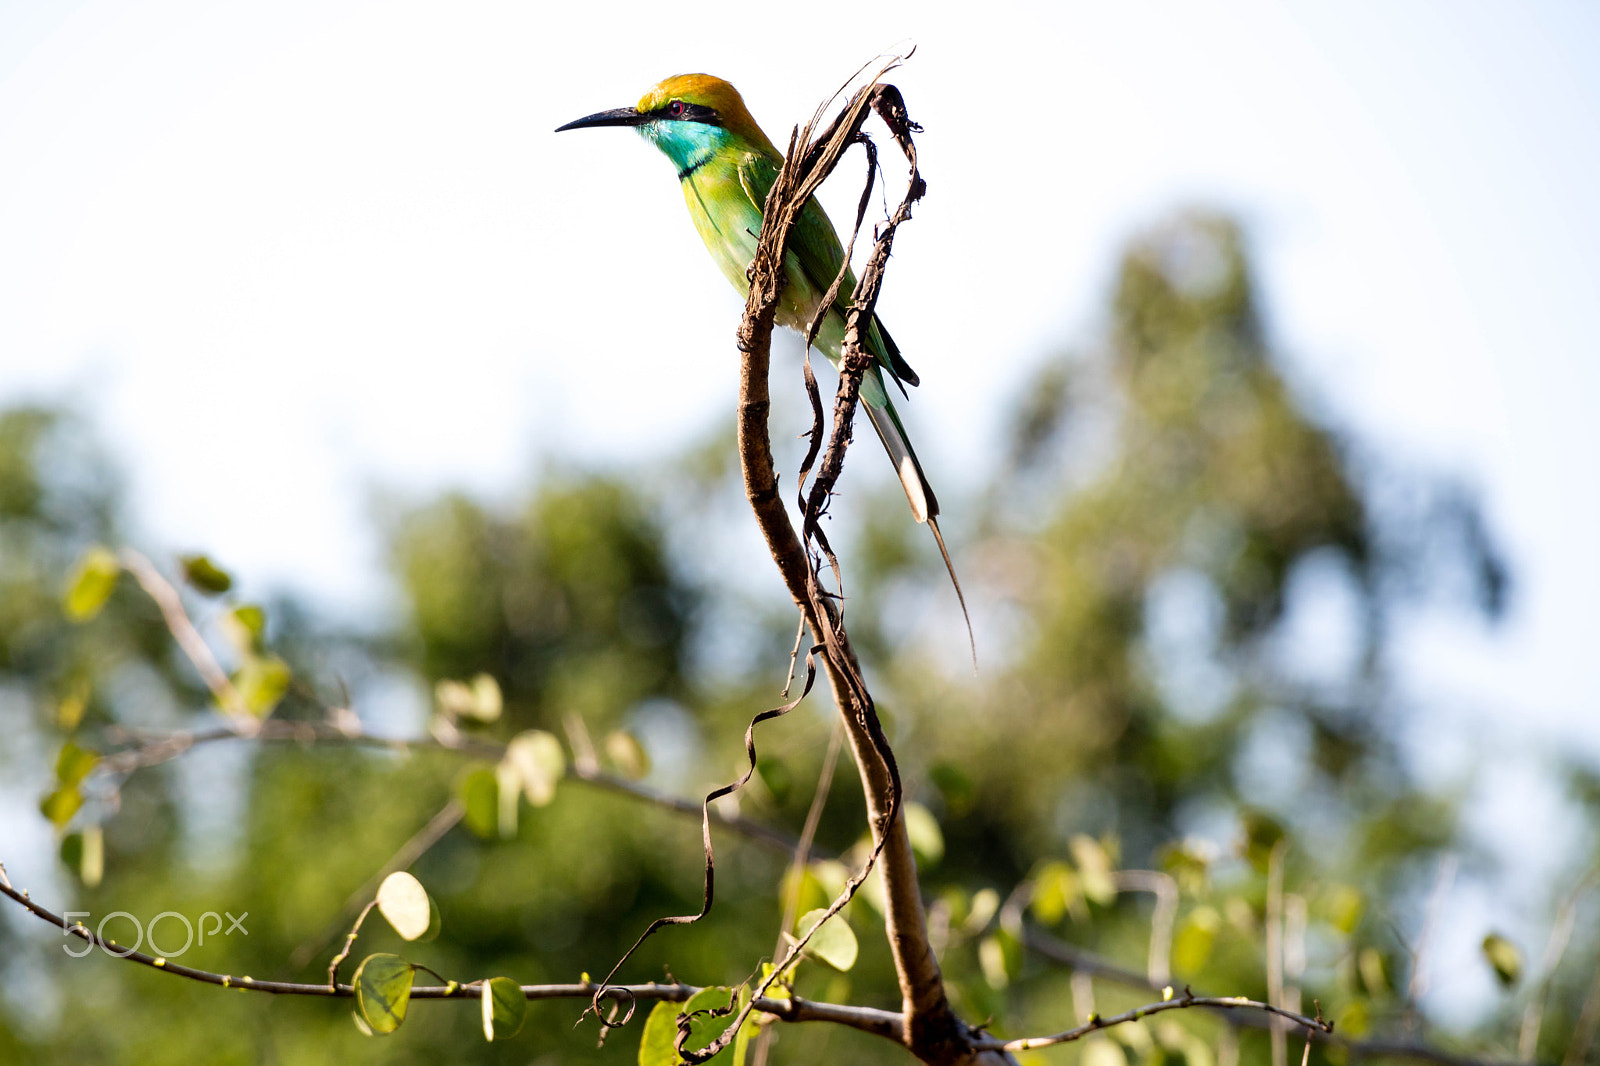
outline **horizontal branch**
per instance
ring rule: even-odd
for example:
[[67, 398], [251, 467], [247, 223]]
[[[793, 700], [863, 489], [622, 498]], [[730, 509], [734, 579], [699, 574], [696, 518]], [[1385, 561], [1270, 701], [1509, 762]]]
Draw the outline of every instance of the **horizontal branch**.
[[1250, 1010], [1283, 1018], [1306, 1029], [1308, 1033], [1332, 1033], [1333, 1025], [1319, 1017], [1311, 1018], [1244, 997], [1197, 997], [1186, 988], [1184, 995], [1139, 1007], [1111, 1017], [1092, 1015], [1083, 1025], [1049, 1036], [1008, 1040], [981, 1039], [974, 1042], [975, 1048], [1012, 1052], [1037, 1049], [1078, 1040], [1095, 1032], [1139, 1020], [1165, 1011], [1198, 1008], [1209, 1008], [1217, 1010]]
[[[106, 755], [100, 765], [110, 773], [128, 773], [173, 759], [200, 745], [235, 739], [306, 744], [329, 743], [392, 749], [401, 753], [415, 749], [444, 750], [495, 761], [505, 757], [505, 744], [465, 737], [445, 741], [433, 736], [405, 738], [380, 736], [332, 723], [267, 719], [254, 734], [245, 734], [227, 726], [203, 731], [160, 734], [133, 734], [135, 746]], [[575, 760], [567, 775], [588, 785], [636, 798], [673, 812], [700, 817], [700, 802], [671, 796]], [[713, 808], [711, 814], [714, 823], [784, 855], [792, 855], [799, 839], [776, 828]]]
[[[29, 912], [117, 958], [143, 965], [171, 975], [222, 987], [278, 995], [348, 998], [355, 994], [351, 984], [305, 983], [258, 980], [248, 976], [234, 976], [188, 967], [165, 958], [122, 948], [81, 923], [71, 922], [32, 900], [27, 892], [12, 887], [0, 863], [0, 892], [25, 908]], [[809, 1001], [797, 997], [783, 998], [765, 997], [755, 1000], [754, 1010], [786, 1022], [825, 1022], [846, 1026], [901, 1042], [903, 1021], [898, 1013], [873, 1008]], [[680, 983], [608, 986], [637, 1001], [685, 1002], [703, 988]], [[528, 1000], [572, 999], [590, 1001], [601, 987], [591, 981], [565, 984], [521, 985], [521, 990]], [[481, 999], [481, 981], [430, 986], [414, 986], [409, 993], [411, 999]]]
[[[1158, 992], [1163, 990], [1145, 974], [1119, 965], [1096, 954], [1067, 943], [1031, 927], [1023, 926], [1017, 933], [1024, 948], [1060, 965], [1127, 987]], [[1515, 1061], [1476, 1058], [1413, 1042], [1379, 1039], [1350, 1039], [1331, 1032], [1312, 1032], [1312, 1038], [1318, 1042], [1341, 1047], [1364, 1058], [1389, 1058], [1432, 1063], [1438, 1066], [1529, 1066]], [[1266, 1014], [1243, 1014], [1234, 1019], [1240, 1024], [1253, 1028], [1266, 1028], [1271, 1024]], [[1208, 1001], [1218, 997], [1196, 997], [1198, 1006], [1219, 1006]], [[1235, 1001], [1218, 1009], [1235, 1009], [1242, 1004]]]

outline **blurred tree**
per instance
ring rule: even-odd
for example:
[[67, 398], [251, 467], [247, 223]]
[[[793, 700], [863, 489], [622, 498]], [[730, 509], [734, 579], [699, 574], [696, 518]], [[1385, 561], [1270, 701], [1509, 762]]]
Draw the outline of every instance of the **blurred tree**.
[[559, 727], [562, 714], [579, 714], [596, 727], [611, 727], [621, 713], [646, 698], [682, 699], [686, 690], [682, 660], [695, 596], [672, 575], [661, 534], [636, 493], [620, 483], [603, 479], [551, 480], [522, 514], [507, 521], [454, 494], [403, 516], [395, 532], [394, 561], [411, 605], [415, 663], [432, 681], [487, 671], [499, 679], [506, 694], [511, 725]]
[[[1470, 496], [1457, 487], [1363, 462], [1290, 389], [1264, 335], [1240, 231], [1225, 218], [1189, 214], [1136, 239], [1121, 265], [1104, 344], [1042, 365], [1013, 418], [1014, 446], [984, 497], [946, 511], [975, 515], [972, 581], [999, 602], [1000, 633], [975, 680], [905, 634], [917, 632], [936, 565], [896, 493], [860, 504], [859, 536], [841, 555], [850, 578], [849, 621], [874, 675], [911, 794], [937, 816], [917, 836], [942, 962], [965, 1014], [1010, 1034], [1056, 1030], [1077, 1013], [1149, 1000], [1150, 991], [1098, 984], [1099, 1003], [1025, 942], [1092, 949], [1137, 977], [1151, 965], [1152, 887], [1176, 890], [1165, 930], [1174, 982], [1225, 994], [1318, 996], [1346, 1033], [1394, 1032], [1403, 1020], [1411, 921], [1445, 847], [1461, 851], [1455, 796], [1428, 793], [1408, 773], [1385, 667], [1391, 614], [1411, 596], [1461, 589], [1491, 617], [1505, 603], [1507, 576]], [[735, 471], [700, 452], [638, 481], [571, 473], [545, 478], [523, 506], [498, 510], [454, 493], [402, 513], [388, 533], [408, 616], [374, 640], [333, 632], [289, 596], [271, 602], [263, 642], [296, 679], [274, 719], [316, 723], [345, 702], [386, 734], [424, 735], [433, 686], [485, 673], [499, 682], [505, 713], [461, 730], [502, 741], [531, 728], [566, 736], [574, 716], [608, 768], [644, 773], [612, 730], [633, 730], [655, 759], [646, 782], [693, 798], [740, 767], [742, 722], [769, 704], [793, 631], [785, 606], [741, 608], [720, 522], [747, 522]], [[153, 769], [91, 777], [83, 810], [61, 819], [69, 870], [83, 874], [84, 834], [104, 825], [105, 871], [60, 905], [93, 912], [249, 911], [249, 937], [210, 941], [183, 961], [222, 971], [314, 982], [348, 925], [350, 897], [423, 826], [491, 776], [492, 764], [449, 751], [235, 742], [206, 745]], [[4, 770], [37, 795], [63, 742], [106, 751], [132, 728], [203, 728], [209, 696], [175, 655], [158, 612], [127, 578], [94, 622], [70, 626], [58, 606], [71, 564], [90, 543], [121, 543], [117, 480], [80, 426], [62, 414], [22, 407], [0, 414], [0, 683]], [[374, 918], [356, 953], [403, 950], [452, 977], [504, 973], [532, 983], [602, 973], [652, 917], [693, 910], [699, 899], [698, 827], [683, 817], [569, 779], [548, 805], [451, 826], [410, 867], [437, 898], [445, 933], [429, 945], [405, 947]], [[484, 1045], [475, 1009], [420, 1005], [395, 1037], [361, 1037], [340, 1002], [233, 995], [97, 957], [73, 961], [9, 906], [0, 924], [41, 949], [0, 953], [0, 1058], [40, 1062], [635, 1061], [637, 1030], [592, 1047], [572, 1002], [540, 1003], [518, 1039]], [[783, 855], [719, 835], [718, 902], [711, 921], [662, 935], [628, 966], [632, 977], [739, 982], [772, 947]], [[742, 812], [797, 832], [827, 744], [827, 716], [800, 713], [763, 728], [761, 773], [739, 801]], [[1094, 1045], [1096, 1062], [1176, 1058], [1202, 1066], [1229, 1037], [1218, 1019], [1189, 1012]], [[800, 994], [884, 1007], [898, 1002], [870, 899], [847, 910], [864, 950], [850, 974], [803, 970]], [[773, 1061], [902, 1061], [887, 1043], [825, 1025], [783, 1028]], [[860, 791], [842, 779], [823, 810], [819, 852], [860, 854]], [[1588, 982], [1556, 980], [1540, 1051], [1563, 1054]], [[190, 598], [208, 636], [226, 632], [240, 602]], [[824, 860], [801, 883], [802, 910], [821, 903], [840, 871]], [[1270, 933], [1294, 948], [1274, 989], [1263, 964]], [[1245, 1033], [1237, 1046], [1249, 1061], [1266, 1061], [1266, 1041]], [[1310, 641], [1307, 614], [1332, 613]]]

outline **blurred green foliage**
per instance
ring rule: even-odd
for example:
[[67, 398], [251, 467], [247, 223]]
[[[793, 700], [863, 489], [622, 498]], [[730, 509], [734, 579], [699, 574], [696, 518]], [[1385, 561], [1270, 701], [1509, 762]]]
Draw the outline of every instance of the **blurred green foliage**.
[[[1066, 971], [1023, 945], [1044, 936], [1145, 972], [1159, 891], [1173, 893], [1167, 945], [1174, 985], [1263, 999], [1265, 922], [1280, 919], [1300, 956], [1288, 980], [1355, 1035], [1395, 1032], [1405, 1008], [1406, 926], [1445, 848], [1462, 850], [1457, 796], [1419, 786], [1397, 744], [1405, 711], [1383, 675], [1391, 614], [1413, 597], [1454, 589], [1491, 617], [1506, 601], [1507, 576], [1475, 508], [1459, 487], [1363, 466], [1350, 445], [1308, 413], [1267, 343], [1240, 231], [1226, 218], [1179, 217], [1133, 242], [1122, 263], [1103, 345], [1045, 360], [1015, 409], [1013, 441], [984, 494], [946, 508], [969, 519], [959, 559], [975, 599], [995, 606], [976, 679], [935, 618], [960, 626], [929, 545], [894, 493], [863, 503], [841, 554], [851, 584], [848, 619], [877, 691], [915, 808], [931, 921], [958, 1009], [1008, 1036], [1057, 1030], [1078, 1013]], [[410, 945], [372, 918], [343, 972], [388, 951], [461, 980], [500, 975], [530, 983], [600, 977], [652, 918], [697, 909], [701, 859], [695, 820], [571, 778], [503, 798], [493, 762], [439, 749], [221, 741], [144, 770], [97, 763], [143, 730], [208, 729], [210, 696], [178, 654], [152, 602], [125, 576], [93, 619], [75, 625], [61, 606], [73, 565], [92, 544], [122, 545], [120, 482], [82, 424], [57, 411], [16, 407], [0, 413], [0, 750], [8, 797], [54, 795], [64, 854], [55, 885], [30, 887], [58, 910], [248, 914], [248, 936], [212, 936], [183, 962], [254, 978], [322, 981], [372, 875], [458, 796], [470, 810], [409, 866], [437, 904], [440, 937]], [[769, 572], [733, 573], [720, 522], [744, 521], [736, 470], [699, 450], [645, 477], [549, 475], [514, 509], [451, 494], [404, 511], [388, 529], [393, 570], [409, 611], [376, 638], [326, 627], [290, 596], [259, 606], [231, 598], [238, 579], [202, 555], [164, 561], [198, 587], [188, 607], [230, 671], [281, 663], [275, 721], [320, 721], [344, 706], [385, 737], [446, 730], [503, 742], [533, 728], [562, 739], [568, 755], [691, 799], [741, 771], [743, 723], [772, 703], [794, 630]], [[0, 1060], [27, 1062], [634, 1062], [647, 1009], [599, 1048], [577, 1001], [534, 1002], [518, 1036], [485, 1044], [478, 1005], [413, 1002], [394, 1036], [362, 1036], [347, 1001], [239, 995], [102, 958], [65, 958], [48, 926], [0, 906]], [[773, 950], [785, 856], [719, 831], [717, 908], [705, 923], [658, 934], [621, 975], [736, 986]], [[739, 802], [744, 815], [797, 833], [827, 746], [828, 716], [808, 708], [763, 728], [760, 771]], [[1184, 1011], [1036, 1060], [1212, 1064], [1224, 1022]], [[870, 892], [845, 911], [861, 953], [847, 973], [807, 962], [797, 977], [799, 994], [892, 1008], [897, 996]], [[801, 913], [823, 905], [861, 849], [860, 788], [843, 768], [818, 830], [818, 861], [798, 886]], [[780, 1031], [774, 1062], [902, 1061], [882, 1040], [808, 1025]], [[1295, 616], [1319, 597], [1343, 605], [1344, 633], [1310, 668], [1296, 660]], [[1553, 984], [1540, 1055], [1561, 1056], [1586, 984], [1563, 973]], [[1491, 1018], [1439, 1040], [1471, 1050], [1503, 1043], [1527, 993], [1512, 987]], [[1107, 1014], [1158, 996], [1101, 980], [1094, 1009]], [[1508, 985], [1517, 949], [1495, 934], [1494, 967]], [[1402, 476], [1404, 506], [1384, 506], [1377, 474]], [[1266, 1062], [1265, 1037], [1243, 1030], [1239, 1053]]]

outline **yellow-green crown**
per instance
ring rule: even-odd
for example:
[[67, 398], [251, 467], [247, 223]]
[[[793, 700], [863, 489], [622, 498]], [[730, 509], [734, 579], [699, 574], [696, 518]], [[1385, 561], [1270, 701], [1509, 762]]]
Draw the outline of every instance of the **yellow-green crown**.
[[702, 73], [674, 75], [653, 86], [639, 101], [636, 109], [642, 113], [652, 112], [668, 106], [674, 100], [708, 107], [715, 111], [726, 129], [769, 152], [777, 152], [749, 112], [737, 90], [725, 80]]

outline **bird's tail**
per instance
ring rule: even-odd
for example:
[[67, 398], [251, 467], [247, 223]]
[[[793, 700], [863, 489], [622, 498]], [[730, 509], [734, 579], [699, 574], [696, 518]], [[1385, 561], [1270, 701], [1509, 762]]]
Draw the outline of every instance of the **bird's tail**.
[[881, 407], [868, 403], [862, 404], [895, 467], [914, 516], [919, 523], [926, 523], [933, 534], [960, 604], [968, 633], [975, 669], [976, 665], [975, 641], [964, 594], [937, 522], [939, 511], [938, 502], [891, 402]]

